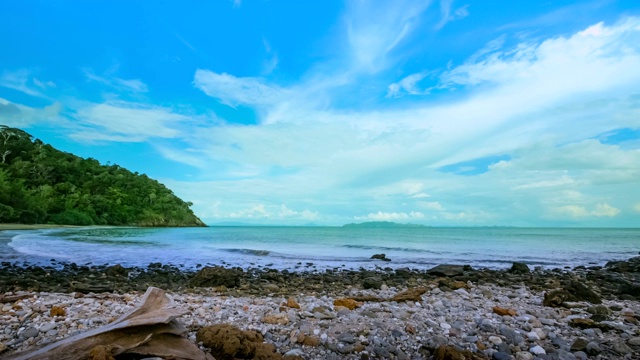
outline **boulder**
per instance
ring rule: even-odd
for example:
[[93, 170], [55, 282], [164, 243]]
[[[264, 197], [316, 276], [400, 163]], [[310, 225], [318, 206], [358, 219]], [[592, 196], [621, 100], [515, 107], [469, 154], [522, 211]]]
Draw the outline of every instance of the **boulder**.
[[198, 271], [189, 281], [189, 286], [194, 287], [214, 287], [223, 285], [227, 287], [236, 287], [240, 285], [240, 279], [242, 274], [242, 270], [236, 269], [228, 269], [218, 266], [213, 267], [205, 267]]
[[118, 264], [105, 268], [105, 275], [113, 277], [125, 277], [129, 274], [126, 268], [119, 264]]
[[508, 270], [510, 273], [519, 274], [526, 274], [530, 273], [530, 269], [525, 263], [521, 262], [513, 262], [512, 267]]
[[335, 300], [334, 301], [334, 306], [341, 306], [346, 308], [350, 310], [354, 310], [354, 309], [359, 307], [362, 306], [362, 303], [355, 300], [351, 298], [340, 298]]
[[461, 265], [441, 264], [427, 271], [428, 274], [439, 276], [444, 276], [449, 277], [458, 276], [463, 274], [466, 268], [465, 266]]
[[560, 306], [565, 302], [570, 302], [585, 301], [594, 304], [601, 304], [602, 302], [601, 297], [585, 285], [577, 281], [573, 280], [561, 289], [552, 290], [545, 293], [543, 303], [544, 306], [556, 307]]
[[382, 279], [379, 277], [368, 277], [364, 279], [363, 278], [362, 284], [364, 289], [380, 289], [383, 283]]
[[386, 261], [390, 261], [392, 260], [388, 258], [387, 259], [386, 254], [382, 253], [380, 254], [375, 254], [371, 256], [371, 259], [376, 259]]

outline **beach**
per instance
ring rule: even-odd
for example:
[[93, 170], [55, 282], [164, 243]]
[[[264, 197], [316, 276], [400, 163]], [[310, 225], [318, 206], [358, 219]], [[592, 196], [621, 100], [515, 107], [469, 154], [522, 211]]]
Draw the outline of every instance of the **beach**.
[[[0, 337], [2, 357], [67, 337], [72, 334], [103, 326], [140, 303], [142, 294], [150, 285], [166, 290], [169, 298], [187, 313], [177, 319], [187, 327], [186, 338], [196, 343], [196, 333], [207, 326], [224, 324], [259, 333], [265, 343], [272, 345], [274, 358], [329, 359], [438, 359], [446, 351], [481, 359], [634, 359], [640, 350], [640, 277], [640, 257], [611, 263], [605, 266], [579, 267], [568, 269], [533, 270], [521, 263], [504, 270], [474, 269], [468, 266], [441, 266], [426, 270], [403, 269], [300, 271], [206, 267], [192, 272], [161, 264], [152, 264], [146, 268], [130, 268], [119, 266], [79, 266], [75, 264], [56, 264], [46, 267], [2, 263], [0, 279], [4, 299], [0, 313], [4, 330]], [[55, 317], [51, 315], [54, 305], [64, 310]], [[200, 344], [203, 353], [211, 349]]]

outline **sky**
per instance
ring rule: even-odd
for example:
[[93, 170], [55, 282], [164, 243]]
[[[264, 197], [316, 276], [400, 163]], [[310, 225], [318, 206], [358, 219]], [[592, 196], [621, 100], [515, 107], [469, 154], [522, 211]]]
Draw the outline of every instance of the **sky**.
[[640, 2], [636, 0], [526, 1], [489, 0], [299, 1], [259, 0], [146, 1], [142, 0], [4, 1], [0, 15], [0, 124], [21, 128], [58, 149], [144, 173], [168, 186], [182, 199], [193, 202], [193, 211], [208, 224], [331, 225], [370, 221], [390, 221], [438, 226], [545, 226], [640, 227]]

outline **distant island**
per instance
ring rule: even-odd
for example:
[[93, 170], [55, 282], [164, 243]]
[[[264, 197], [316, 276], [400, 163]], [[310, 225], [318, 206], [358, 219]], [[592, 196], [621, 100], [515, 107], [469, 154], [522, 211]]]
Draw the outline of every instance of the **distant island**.
[[386, 221], [371, 221], [373, 222], [353, 223], [343, 225], [344, 228], [417, 228], [426, 227], [428, 226], [417, 224], [411, 224], [409, 223], [405, 224]]
[[102, 165], [93, 158], [85, 159], [56, 149], [20, 129], [0, 125], [0, 223], [79, 225], [102, 225], [160, 227], [206, 226], [190, 209], [192, 203], [183, 201], [164, 185], [143, 174], [134, 173], [117, 165]]

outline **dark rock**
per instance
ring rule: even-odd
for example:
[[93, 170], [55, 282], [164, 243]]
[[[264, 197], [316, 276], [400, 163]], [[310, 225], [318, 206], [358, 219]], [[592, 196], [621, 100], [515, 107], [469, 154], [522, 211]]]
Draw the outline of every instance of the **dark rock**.
[[383, 283], [382, 279], [379, 277], [368, 277], [364, 279], [363, 278], [362, 285], [364, 289], [380, 289]]
[[513, 262], [512, 267], [508, 270], [510, 273], [519, 274], [526, 274], [530, 273], [530, 269], [525, 263], [519, 262]]
[[603, 321], [608, 319], [609, 315], [611, 315], [612, 311], [607, 307], [603, 305], [596, 305], [587, 308], [587, 312], [591, 314], [592, 314], [591, 319], [598, 322]]
[[450, 345], [440, 345], [435, 351], [433, 359], [436, 360], [484, 360], [487, 358], [483, 355], [474, 353], [468, 350], [462, 350]]
[[517, 345], [523, 342], [524, 342], [524, 337], [515, 330], [505, 325], [501, 325], [499, 329], [501, 335], [505, 336], [506, 339], [510, 344]]
[[33, 327], [28, 327], [22, 332], [21, 337], [26, 338], [32, 338], [36, 337], [39, 333], [39, 331], [37, 328]]
[[496, 351], [492, 356], [493, 359], [496, 360], [511, 360], [512, 358], [512, 356], [508, 353], [500, 351]]
[[194, 287], [214, 287], [223, 285], [227, 287], [236, 287], [240, 285], [240, 281], [242, 270], [236, 269], [224, 269], [226, 268], [215, 266], [217, 267], [205, 267], [198, 271], [189, 282], [189, 286]]
[[587, 354], [592, 355], [596, 355], [602, 352], [602, 350], [599, 343], [595, 341], [591, 341], [586, 345], [585, 349]]
[[382, 253], [383, 254], [375, 254], [371, 256], [371, 259], [376, 259], [386, 261], [391, 261], [391, 259], [387, 258], [386, 259], [386, 254]]
[[588, 344], [589, 344], [589, 341], [583, 338], [577, 338], [573, 343], [571, 346], [571, 351], [582, 351], [586, 349]]
[[464, 266], [460, 265], [445, 264], [441, 264], [427, 271], [428, 274], [439, 276], [444, 276], [451, 277], [456, 276], [463, 275], [465, 270]]
[[126, 277], [128, 274], [128, 270], [119, 264], [116, 264], [105, 269], [105, 273], [107, 276], [118, 277]]
[[601, 304], [602, 301], [599, 295], [598, 295], [582, 283], [573, 280], [561, 289], [552, 290], [545, 293], [543, 303], [544, 306], [556, 307], [560, 306], [565, 302], [569, 302], [586, 301], [595, 304]]

